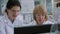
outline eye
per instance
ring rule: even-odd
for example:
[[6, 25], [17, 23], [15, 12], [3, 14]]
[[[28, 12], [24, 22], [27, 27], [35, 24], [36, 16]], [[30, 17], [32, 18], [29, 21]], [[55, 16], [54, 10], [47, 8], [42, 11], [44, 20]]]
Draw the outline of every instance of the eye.
[[11, 10], [11, 12], [15, 12], [15, 10]]
[[12, 10], [12, 12], [15, 12], [15, 10]]
[[37, 17], [42, 16], [40, 14], [36, 14], [38, 15], [34, 15]]

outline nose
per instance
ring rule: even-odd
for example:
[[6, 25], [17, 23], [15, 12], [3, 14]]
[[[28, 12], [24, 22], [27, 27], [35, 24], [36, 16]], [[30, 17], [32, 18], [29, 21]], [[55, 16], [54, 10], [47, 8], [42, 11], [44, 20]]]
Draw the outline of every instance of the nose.
[[16, 17], [18, 14], [18, 12], [16, 10], [14, 14]]
[[42, 19], [42, 16], [38, 17], [41, 19]]

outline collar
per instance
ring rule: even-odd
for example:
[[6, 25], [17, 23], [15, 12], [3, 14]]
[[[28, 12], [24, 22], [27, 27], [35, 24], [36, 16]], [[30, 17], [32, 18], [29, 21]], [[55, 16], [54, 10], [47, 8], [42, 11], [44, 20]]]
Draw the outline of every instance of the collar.
[[5, 24], [11, 27], [13, 27], [13, 25], [9, 18], [8, 17], [8, 16], [5, 12], [4, 14], [4, 18]]

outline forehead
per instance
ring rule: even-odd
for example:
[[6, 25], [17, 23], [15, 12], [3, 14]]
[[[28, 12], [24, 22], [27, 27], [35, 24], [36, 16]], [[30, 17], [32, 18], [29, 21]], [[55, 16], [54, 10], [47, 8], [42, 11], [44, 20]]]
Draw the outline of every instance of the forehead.
[[47, 13], [42, 9], [37, 9], [35, 13], [36, 14], [42, 14], [43, 15]]
[[16, 10], [20, 10], [20, 7], [18, 6], [14, 6], [10, 9]]

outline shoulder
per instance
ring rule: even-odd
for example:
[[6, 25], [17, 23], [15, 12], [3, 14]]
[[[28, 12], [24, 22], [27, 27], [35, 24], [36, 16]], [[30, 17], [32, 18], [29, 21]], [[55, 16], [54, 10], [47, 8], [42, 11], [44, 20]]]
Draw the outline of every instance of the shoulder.
[[3, 20], [4, 20], [3, 16], [0, 16], [0, 27], [1, 29], [5, 27], [4, 25], [5, 25]]
[[18, 15], [16, 18], [16, 19], [21, 20], [23, 20], [23, 15]]
[[34, 25], [37, 25], [36, 21], [34, 19], [31, 23]]
[[54, 24], [54, 22], [50, 21], [48, 21], [48, 20], [43, 23], [44, 24]]
[[5, 17], [4, 16], [0, 16], [0, 23], [4, 24], [5, 21]]
[[3, 16], [0, 16], [0, 21], [1, 21], [5, 18]]

